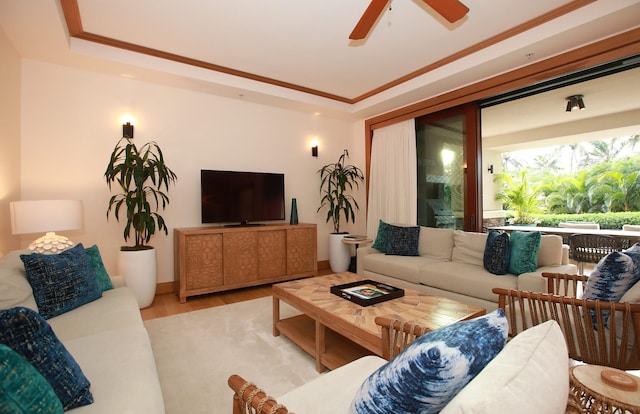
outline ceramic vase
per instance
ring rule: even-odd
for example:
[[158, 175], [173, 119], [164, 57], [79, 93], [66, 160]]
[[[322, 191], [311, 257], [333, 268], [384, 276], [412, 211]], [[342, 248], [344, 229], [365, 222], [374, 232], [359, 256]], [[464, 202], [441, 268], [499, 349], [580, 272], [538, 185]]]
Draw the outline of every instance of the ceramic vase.
[[349, 245], [342, 243], [342, 239], [349, 234], [347, 233], [334, 233], [329, 235], [329, 261], [331, 270], [336, 273], [348, 271], [351, 260], [351, 250]]
[[296, 198], [292, 198], [291, 211], [290, 220], [290, 224], [298, 224], [298, 219], [297, 202]]

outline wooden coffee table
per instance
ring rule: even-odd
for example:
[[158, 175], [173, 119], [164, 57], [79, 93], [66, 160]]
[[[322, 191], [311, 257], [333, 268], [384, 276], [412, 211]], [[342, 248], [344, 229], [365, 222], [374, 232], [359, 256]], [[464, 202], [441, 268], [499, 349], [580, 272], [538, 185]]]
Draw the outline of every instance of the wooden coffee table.
[[[330, 293], [329, 287], [367, 279], [355, 274], [346, 272], [336, 274], [273, 284], [273, 335], [278, 336], [282, 333], [316, 359], [316, 370], [321, 373], [325, 368], [334, 369], [365, 355], [375, 354], [382, 356], [381, 332], [374, 321], [375, 317], [382, 316], [418, 323], [431, 329], [436, 329], [460, 321], [474, 318], [485, 314], [485, 309], [469, 305], [449, 299], [426, 294], [407, 288], [403, 297], [364, 307]], [[280, 304], [281, 299], [304, 314], [280, 320]]]

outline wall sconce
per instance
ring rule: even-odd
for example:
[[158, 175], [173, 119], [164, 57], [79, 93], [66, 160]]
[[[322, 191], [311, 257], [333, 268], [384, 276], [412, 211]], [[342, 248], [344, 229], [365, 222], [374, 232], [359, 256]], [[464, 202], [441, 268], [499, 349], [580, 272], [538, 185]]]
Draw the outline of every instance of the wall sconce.
[[494, 168], [493, 164], [490, 164], [487, 170], [488, 170], [489, 173], [492, 174], [494, 173]]
[[123, 124], [122, 129], [123, 127], [123, 137], [133, 139], [134, 137], [134, 125], [133, 125], [129, 122], [125, 123], [127, 124]]
[[566, 98], [567, 101], [566, 112], [571, 112], [575, 110], [583, 110], [585, 109], [585, 105], [583, 100], [584, 96], [582, 95], [574, 95]]
[[311, 151], [312, 157], [318, 157], [318, 143], [317, 139], [314, 139], [311, 143]]
[[31, 243], [29, 249], [38, 253], [53, 254], [66, 250], [75, 244], [66, 237], [55, 234], [55, 231], [77, 230], [82, 228], [83, 218], [82, 200], [35, 200], [33, 201], [20, 201], [10, 202], [10, 211], [12, 234], [47, 233]]

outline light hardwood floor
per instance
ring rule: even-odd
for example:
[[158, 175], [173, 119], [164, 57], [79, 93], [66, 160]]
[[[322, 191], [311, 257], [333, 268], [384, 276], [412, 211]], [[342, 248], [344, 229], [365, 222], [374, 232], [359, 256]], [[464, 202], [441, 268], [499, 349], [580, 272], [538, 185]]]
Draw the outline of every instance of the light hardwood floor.
[[[175, 293], [162, 294], [155, 297], [152, 305], [140, 311], [142, 316], [143, 320], [148, 320], [202, 309], [255, 299], [271, 295], [272, 290], [270, 284], [259, 286], [190, 297], [188, 298], [186, 303], [180, 303], [178, 295]], [[333, 273], [327, 268], [323, 269], [319, 268], [318, 275], [325, 275]]]

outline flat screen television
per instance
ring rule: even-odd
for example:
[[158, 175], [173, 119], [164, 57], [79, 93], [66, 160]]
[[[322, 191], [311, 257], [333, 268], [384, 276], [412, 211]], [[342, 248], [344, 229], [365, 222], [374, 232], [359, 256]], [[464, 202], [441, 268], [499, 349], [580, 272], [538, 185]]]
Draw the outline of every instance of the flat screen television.
[[201, 170], [201, 207], [202, 223], [231, 223], [231, 225], [259, 225], [261, 221], [276, 221], [285, 219], [284, 181], [284, 174], [278, 173], [245, 172], [235, 171]]

